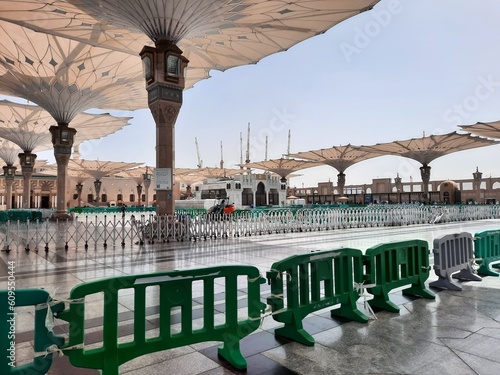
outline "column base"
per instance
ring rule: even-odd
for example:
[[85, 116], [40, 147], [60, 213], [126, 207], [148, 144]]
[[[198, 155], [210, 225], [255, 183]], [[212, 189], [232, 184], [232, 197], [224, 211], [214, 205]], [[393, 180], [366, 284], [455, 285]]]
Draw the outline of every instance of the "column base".
[[54, 212], [49, 219], [51, 221], [73, 221], [73, 216], [67, 212]]

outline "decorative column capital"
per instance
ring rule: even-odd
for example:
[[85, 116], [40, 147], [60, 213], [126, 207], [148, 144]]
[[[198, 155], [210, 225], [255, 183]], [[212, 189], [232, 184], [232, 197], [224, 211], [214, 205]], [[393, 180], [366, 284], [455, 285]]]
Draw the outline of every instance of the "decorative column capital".
[[164, 100], [159, 100], [152, 103], [150, 103], [149, 106], [153, 117], [157, 125], [164, 124], [174, 126], [178, 115], [180, 111], [181, 105]]

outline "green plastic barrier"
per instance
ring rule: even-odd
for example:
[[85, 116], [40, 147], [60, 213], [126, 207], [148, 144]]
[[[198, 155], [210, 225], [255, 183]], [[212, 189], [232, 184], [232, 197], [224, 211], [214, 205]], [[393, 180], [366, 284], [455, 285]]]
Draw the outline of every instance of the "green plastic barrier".
[[430, 271], [428, 242], [421, 240], [408, 240], [410, 241], [392, 242], [375, 246], [367, 250], [364, 256], [365, 262], [365, 278], [366, 284], [376, 284], [371, 288], [367, 288], [368, 292], [374, 295], [373, 299], [369, 301], [370, 306], [393, 312], [399, 312], [399, 307], [389, 300], [389, 292], [393, 289], [407, 285], [411, 285], [410, 288], [403, 289], [402, 293], [406, 295], [411, 295], [432, 299], [436, 296], [425, 287], [425, 281], [428, 279]]
[[[47, 291], [40, 289], [19, 289], [15, 290], [0, 290], [0, 297], [0, 374], [5, 375], [43, 375], [47, 373], [52, 363], [53, 353], [45, 353], [46, 349], [53, 345], [59, 346], [64, 344], [64, 338], [56, 336], [48, 330], [45, 323], [47, 315], [47, 306], [36, 308], [35, 313], [34, 336], [34, 346], [35, 356], [33, 362], [19, 366], [15, 366], [15, 321], [16, 317], [15, 312], [15, 307], [26, 306], [34, 306], [44, 304], [50, 301], [49, 294]], [[59, 303], [51, 306], [52, 313], [64, 310], [64, 303]]]
[[29, 221], [34, 222], [38, 220], [41, 221], [43, 220], [43, 216], [41, 211], [34, 210], [20, 209], [9, 209], [11, 210], [0, 211], [0, 222], [15, 221], [25, 222], [29, 220]]
[[[331, 317], [338, 316], [364, 323], [369, 320], [362, 312], [357, 309], [356, 302], [359, 296], [353, 283], [363, 283], [363, 260], [361, 251], [356, 249], [342, 248], [344, 249], [321, 251], [292, 256], [273, 264], [266, 276], [271, 286], [271, 296], [266, 300], [273, 310], [273, 318], [277, 321], [285, 324], [285, 326], [275, 330], [275, 335], [285, 337], [309, 346], [314, 345], [315, 340], [303, 327], [302, 321], [309, 313], [341, 303], [341, 307], [331, 310]], [[284, 302], [285, 298], [287, 303], [285, 308]]]
[[[266, 307], [260, 300], [260, 284], [265, 282], [256, 267], [231, 265], [188, 270], [109, 278], [81, 284], [72, 289], [70, 299], [80, 299], [95, 293], [103, 293], [104, 314], [103, 319], [103, 342], [101, 347], [89, 349], [75, 349], [64, 351], [74, 366], [97, 369], [102, 369], [102, 375], [118, 375], [120, 365], [142, 355], [201, 342], [210, 341], [222, 341], [223, 345], [218, 349], [218, 353], [233, 366], [238, 369], [246, 369], [247, 363], [240, 351], [239, 340], [248, 335], [259, 327], [261, 313]], [[118, 344], [118, 290], [132, 288], [134, 293], [134, 341]], [[69, 348], [84, 343], [85, 319], [85, 303], [71, 303], [69, 309], [59, 314], [58, 317], [69, 322], [69, 341], [65, 348]], [[146, 338], [146, 287], [159, 286], [159, 302], [160, 318], [159, 337]], [[193, 283], [203, 281], [203, 328], [193, 329]], [[219, 323], [215, 322], [214, 280], [222, 278], [225, 289], [225, 322]], [[237, 280], [238, 276], [246, 276], [248, 289], [248, 319], [238, 320], [238, 289]], [[171, 309], [181, 307], [181, 332], [171, 332]]]
[[[486, 276], [492, 276], [499, 277], [500, 273], [493, 271], [490, 267], [490, 263], [500, 261], [500, 230], [489, 230], [475, 233], [474, 238], [474, 254], [477, 262], [480, 266], [477, 272], [481, 275]], [[500, 268], [500, 264], [499, 263], [491, 265], [494, 268]]]

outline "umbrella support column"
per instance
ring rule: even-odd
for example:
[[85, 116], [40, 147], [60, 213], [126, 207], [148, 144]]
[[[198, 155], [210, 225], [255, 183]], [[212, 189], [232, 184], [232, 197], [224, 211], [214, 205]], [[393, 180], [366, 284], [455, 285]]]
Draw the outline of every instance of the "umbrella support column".
[[12, 209], [12, 185], [14, 181], [15, 173], [15, 172], [17, 168], [11, 165], [8, 165], [3, 167], [5, 177], [6, 191], [6, 196], [5, 201], [7, 210]]
[[74, 138], [77, 129], [69, 128], [67, 123], [59, 123], [58, 126], [51, 126], [49, 130], [52, 135], [52, 142], [54, 146], [54, 154], [57, 165], [57, 193], [56, 212], [49, 218], [54, 221], [59, 220], [72, 220], [72, 216], [68, 214], [66, 207], [66, 192], [67, 170]]
[[145, 46], [140, 54], [144, 67], [144, 72], [148, 94], [148, 104], [156, 124], [156, 162], [155, 179], [156, 201], [156, 211], [158, 215], [173, 215], [175, 210], [174, 186], [175, 154], [175, 123], [182, 104], [183, 90], [185, 86], [184, 71], [189, 61], [182, 55], [182, 51], [176, 46], [168, 41], [158, 40], [155, 47]]
[[428, 204], [430, 203], [429, 190], [430, 175], [431, 167], [427, 165], [422, 165], [424, 166], [420, 167], [422, 182], [423, 182], [424, 202], [424, 203]]
[[32, 207], [30, 207], [31, 197], [31, 178], [33, 171], [35, 162], [37, 155], [33, 154], [29, 151], [27, 151], [18, 154], [20, 160], [21, 168], [23, 176], [23, 186], [22, 209], [28, 209]]

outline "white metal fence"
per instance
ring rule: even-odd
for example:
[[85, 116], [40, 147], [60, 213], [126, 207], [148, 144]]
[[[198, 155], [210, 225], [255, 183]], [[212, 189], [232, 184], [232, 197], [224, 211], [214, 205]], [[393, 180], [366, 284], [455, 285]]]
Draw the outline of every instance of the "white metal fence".
[[171, 216], [159, 216], [149, 213], [122, 216], [100, 214], [89, 216], [76, 216], [73, 221], [54, 222], [47, 220], [32, 222], [8, 221], [0, 224], [0, 248], [5, 251], [24, 249], [28, 251], [50, 250], [48, 248], [79, 248], [116, 246], [139, 245], [146, 243], [199, 240], [268, 234], [274, 233], [328, 230], [347, 228], [394, 226], [487, 219], [500, 217], [500, 205], [427, 206], [405, 205], [375, 205], [362, 207], [299, 209], [295, 211], [288, 209], [279, 209], [264, 211], [244, 211], [227, 215], [187, 214]]

